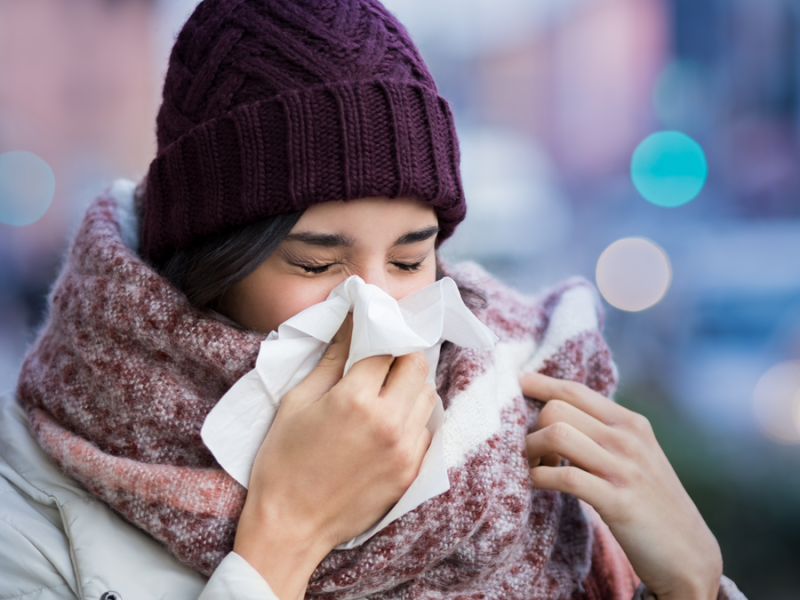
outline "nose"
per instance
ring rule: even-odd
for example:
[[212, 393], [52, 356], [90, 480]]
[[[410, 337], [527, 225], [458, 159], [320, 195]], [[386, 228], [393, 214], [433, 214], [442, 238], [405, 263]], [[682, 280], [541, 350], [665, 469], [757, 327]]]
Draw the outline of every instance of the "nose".
[[359, 273], [357, 273], [366, 283], [375, 285], [391, 296], [391, 291], [385, 267], [382, 261], [374, 260], [363, 266]]

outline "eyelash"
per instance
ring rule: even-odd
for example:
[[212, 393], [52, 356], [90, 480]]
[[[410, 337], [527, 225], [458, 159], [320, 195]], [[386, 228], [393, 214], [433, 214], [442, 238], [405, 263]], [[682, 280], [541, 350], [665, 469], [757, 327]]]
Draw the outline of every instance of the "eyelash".
[[325, 272], [329, 269], [332, 264], [319, 266], [301, 265], [297, 265], [303, 268], [306, 272], [316, 274], [321, 274]]
[[[317, 266], [309, 265], [298, 265], [306, 271], [306, 272], [314, 274], [321, 274], [325, 272], [336, 263], [332, 263], [330, 264]], [[404, 263], [393, 262], [392, 264], [401, 270], [407, 272], [412, 272], [416, 271], [421, 267], [422, 261], [408, 264]]]
[[403, 271], [410, 272], [417, 271], [421, 267], [422, 261], [414, 263], [407, 264], [409, 263], [396, 263], [391, 263], [398, 268]]

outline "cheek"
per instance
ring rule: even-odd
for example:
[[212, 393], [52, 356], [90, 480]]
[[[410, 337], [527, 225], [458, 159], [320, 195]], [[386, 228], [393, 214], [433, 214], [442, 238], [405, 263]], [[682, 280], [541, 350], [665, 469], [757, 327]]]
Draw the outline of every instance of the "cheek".
[[270, 293], [263, 295], [264, 300], [262, 312], [265, 324], [270, 328], [266, 331], [276, 330], [279, 325], [300, 312], [312, 306], [325, 300], [333, 287], [321, 285], [317, 282], [309, 280], [291, 278], [287, 281], [279, 282], [275, 285], [270, 287]]
[[399, 300], [434, 283], [436, 279], [436, 274], [435, 263], [431, 263], [431, 266], [426, 266], [412, 276], [404, 273], [396, 274], [393, 279], [390, 290], [390, 295], [397, 300]]
[[332, 287], [323, 285], [312, 280], [277, 274], [268, 273], [265, 268], [253, 274], [235, 286], [226, 307], [225, 314], [246, 328], [265, 333], [276, 330], [279, 325], [303, 310], [326, 299]]

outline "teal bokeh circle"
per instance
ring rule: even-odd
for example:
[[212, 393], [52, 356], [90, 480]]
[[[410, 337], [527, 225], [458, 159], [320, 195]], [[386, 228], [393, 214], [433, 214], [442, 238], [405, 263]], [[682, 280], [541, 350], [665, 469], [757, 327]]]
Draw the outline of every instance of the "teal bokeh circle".
[[634, 152], [631, 163], [631, 177], [636, 188], [647, 201], [662, 207], [677, 207], [690, 201], [698, 195], [704, 186], [708, 172], [707, 162], [701, 146], [690, 137], [678, 131], [662, 131], [651, 135], [641, 142]]
[[43, 216], [51, 204], [55, 190], [55, 176], [49, 164], [37, 155], [27, 151], [11, 151], [0, 154], [0, 222], [15, 226], [24, 226], [35, 222]]

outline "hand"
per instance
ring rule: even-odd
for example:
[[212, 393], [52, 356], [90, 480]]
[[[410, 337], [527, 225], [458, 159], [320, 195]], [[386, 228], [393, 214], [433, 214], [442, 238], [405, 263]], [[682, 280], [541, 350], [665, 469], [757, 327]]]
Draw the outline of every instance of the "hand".
[[350, 343], [352, 325], [349, 317], [314, 370], [282, 399], [281, 406], [255, 460], [245, 504], [236, 535], [234, 550], [254, 566], [282, 600], [301, 597], [312, 571], [331, 549], [365, 531], [396, 503], [415, 478], [431, 440], [426, 425], [436, 402], [435, 389], [425, 381], [429, 366], [422, 351], [401, 357], [381, 356], [361, 360], [342, 378]]
[[[625, 552], [637, 574], [661, 600], [716, 599], [722, 568], [721, 553], [716, 540], [683, 487], [659, 445], [647, 419], [615, 403], [581, 384], [555, 379], [539, 374], [526, 374], [520, 377], [523, 394], [546, 402], [532, 433], [527, 438], [527, 450], [532, 482], [535, 487], [570, 493], [590, 504], [601, 516]], [[571, 466], [558, 466], [562, 457], [568, 459]]]

